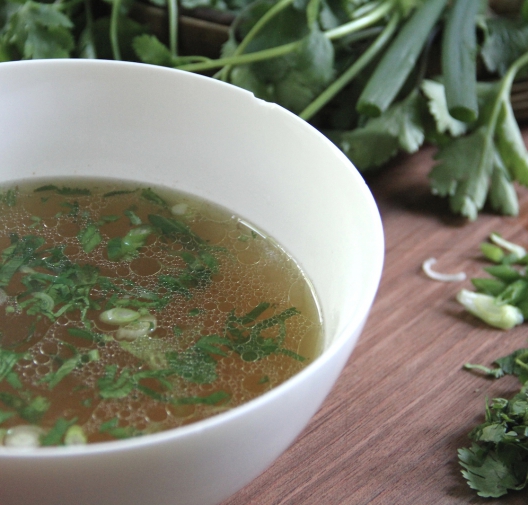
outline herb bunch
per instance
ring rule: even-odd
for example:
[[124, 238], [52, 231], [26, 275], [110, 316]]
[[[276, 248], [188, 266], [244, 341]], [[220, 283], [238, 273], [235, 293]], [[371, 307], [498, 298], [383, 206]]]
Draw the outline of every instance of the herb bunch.
[[214, 73], [214, 77], [251, 91], [258, 97], [281, 105], [308, 121], [334, 141], [362, 172], [384, 165], [399, 152], [416, 152], [426, 141], [438, 145], [437, 163], [429, 174], [432, 192], [448, 199], [452, 211], [474, 220], [486, 203], [502, 214], [515, 215], [519, 212], [514, 182], [528, 186], [528, 155], [511, 107], [510, 94], [512, 84], [528, 62], [528, 0], [519, 3], [518, 12], [501, 16], [489, 9], [487, 0], [279, 0], [181, 0], [184, 7], [208, 6], [237, 13], [219, 59], [178, 53], [178, 5], [176, 0], [150, 0], [154, 4], [168, 9], [168, 40], [161, 41], [133, 17], [134, 0], [76, 1], [0, 0], [0, 62], [19, 59], [68, 57], [122, 59], [198, 72]]
[[510, 399], [495, 398], [486, 404], [485, 421], [470, 431], [469, 436], [473, 443], [469, 448], [458, 449], [459, 461], [463, 469], [462, 473], [471, 488], [476, 490], [478, 495], [484, 497], [499, 497], [505, 495], [510, 490], [523, 490], [528, 482], [528, 348], [523, 348], [494, 361], [496, 367], [490, 368], [480, 365], [466, 364], [467, 369], [478, 370], [491, 377], [497, 378], [507, 375], [517, 376], [522, 384], [520, 391]]

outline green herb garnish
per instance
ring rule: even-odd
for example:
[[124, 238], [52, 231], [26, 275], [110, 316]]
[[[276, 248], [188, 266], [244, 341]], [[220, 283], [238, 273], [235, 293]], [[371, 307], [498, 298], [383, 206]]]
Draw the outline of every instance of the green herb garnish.
[[40, 441], [42, 446], [53, 446], [64, 445], [64, 439], [70, 427], [76, 423], [76, 419], [68, 420], [62, 418], [58, 418], [54, 425], [46, 434], [41, 437]]
[[459, 461], [463, 469], [462, 473], [471, 488], [476, 490], [479, 496], [496, 498], [505, 495], [510, 490], [524, 490], [528, 479], [528, 350], [524, 348], [496, 360], [494, 369], [482, 365], [466, 364], [465, 368], [478, 371], [495, 378], [510, 374], [518, 377], [522, 384], [521, 391], [509, 399], [495, 398], [486, 404], [485, 420], [468, 434], [473, 443], [471, 447], [458, 449]]

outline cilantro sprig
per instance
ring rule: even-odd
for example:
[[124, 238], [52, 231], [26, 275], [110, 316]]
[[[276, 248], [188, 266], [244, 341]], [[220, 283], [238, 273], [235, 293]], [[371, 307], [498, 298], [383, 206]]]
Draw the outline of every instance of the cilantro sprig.
[[462, 473], [468, 484], [479, 496], [496, 498], [505, 495], [508, 491], [525, 489], [528, 479], [528, 349], [523, 348], [496, 360], [494, 369], [482, 365], [466, 364], [466, 368], [496, 378], [506, 375], [513, 375], [518, 377], [522, 385], [520, 391], [510, 399], [496, 398], [486, 403], [485, 419], [469, 433], [469, 438], [473, 441], [472, 446], [458, 449], [459, 462], [463, 468]]

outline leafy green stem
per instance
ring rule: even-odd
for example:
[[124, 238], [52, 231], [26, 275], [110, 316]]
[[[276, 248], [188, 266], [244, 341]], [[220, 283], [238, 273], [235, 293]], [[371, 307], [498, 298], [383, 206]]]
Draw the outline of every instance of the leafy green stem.
[[176, 67], [180, 70], [195, 72], [204, 71], [222, 67], [226, 65], [237, 65], [246, 64], [282, 56], [295, 50], [300, 45], [301, 41], [297, 41], [256, 52], [216, 59], [209, 60], [201, 62], [187, 64]]
[[295, 1], [293, 0], [280, 0], [271, 8], [259, 19], [240, 43], [234, 53], [234, 55], [238, 55], [244, 53], [247, 47], [264, 26], [270, 21], [278, 14], [287, 7]]
[[526, 52], [511, 65], [502, 79], [496, 101], [495, 101], [490, 118], [489, 123], [491, 135], [494, 134], [496, 126], [504, 101], [509, 99], [513, 82], [517, 74], [524, 66], [528, 64], [528, 52]]
[[[179, 69], [194, 72], [204, 71], [229, 66], [246, 64], [278, 57], [294, 51], [302, 44], [301, 40], [255, 52], [240, 54], [240, 45], [235, 55], [223, 58], [182, 65], [177, 67]], [[324, 34], [329, 40], [335, 40], [359, 31], [375, 24], [393, 9], [394, 5], [393, 1], [381, 3], [377, 8], [361, 17], [343, 25], [337, 28], [325, 31]], [[270, 17], [267, 18], [266, 22], [287, 6], [291, 0], [283, 0], [275, 6], [280, 10], [270, 9], [268, 13]], [[265, 23], [259, 21], [245, 38], [246, 41], [251, 33], [251, 37], [244, 45], [242, 50], [246, 48], [250, 41], [262, 27]]]
[[113, 56], [115, 60], [121, 60], [121, 54], [119, 45], [118, 34], [118, 25], [119, 13], [121, 8], [122, 0], [113, 0], [112, 6], [110, 26], [110, 38]]
[[[248, 46], [262, 28], [278, 14], [291, 4], [292, 4], [294, 0], [281, 0], [272, 7], [257, 21], [240, 43], [234, 52], [232, 56], [236, 57], [244, 53], [244, 52]], [[230, 71], [233, 65], [226, 65], [222, 70], [220, 77], [223, 80], [227, 80]]]
[[331, 40], [335, 40], [373, 25], [379, 21], [389, 13], [394, 8], [394, 4], [393, 0], [388, 2], [383, 2], [377, 7], [363, 16], [325, 32], [325, 36]]
[[87, 37], [89, 41], [90, 53], [89, 57], [97, 59], [97, 55], [96, 48], [94, 41], [94, 30], [93, 25], [94, 25], [92, 5], [91, 0], [84, 0], [85, 9], [86, 13], [86, 27]]
[[528, 365], [525, 363], [519, 358], [517, 358], [516, 360], [515, 358], [515, 363], [520, 367], [526, 370], [528, 370]]
[[178, 33], [178, 7], [177, 0], [168, 0], [167, 4], [169, 23], [169, 48], [171, 53], [173, 57], [177, 57], [178, 53], [177, 47]]
[[391, 38], [397, 28], [400, 18], [399, 12], [395, 12], [386, 27], [367, 50], [357, 59], [351, 67], [347, 70], [337, 79], [322, 93], [303, 110], [298, 116], [307, 121], [322, 108], [332, 99], [369, 64], [372, 60], [387, 43]]

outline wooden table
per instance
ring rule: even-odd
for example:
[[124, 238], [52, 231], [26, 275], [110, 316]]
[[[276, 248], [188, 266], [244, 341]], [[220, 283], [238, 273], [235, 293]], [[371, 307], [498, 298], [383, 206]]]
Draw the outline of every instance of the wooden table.
[[380, 289], [365, 329], [346, 367], [323, 406], [294, 444], [265, 473], [222, 505], [405, 505], [470, 504], [487, 503], [522, 504], [528, 503], [528, 492], [512, 494], [502, 500], [487, 500], [477, 497], [462, 478], [457, 458], [457, 448], [469, 445], [467, 433], [483, 419], [485, 397], [510, 396], [518, 391], [518, 382], [512, 377], [490, 380], [461, 369], [465, 361], [489, 365], [495, 359], [525, 345], [528, 335], [526, 324], [507, 332], [489, 328], [462, 310], [454, 298], [459, 289], [472, 286], [469, 280], [459, 283], [442, 283], [427, 278], [421, 271], [421, 262], [430, 257], [437, 257], [436, 269], [445, 272], [465, 271], [468, 276], [482, 276], [483, 261], [478, 246], [493, 231], [498, 231], [506, 238], [528, 245], [528, 190], [519, 190], [521, 212], [518, 218], [482, 214], [476, 222], [470, 223], [449, 213], [446, 202], [430, 194], [427, 178], [434, 150], [427, 148], [415, 155], [402, 158], [368, 180], [381, 212], [386, 236], [386, 260]]

